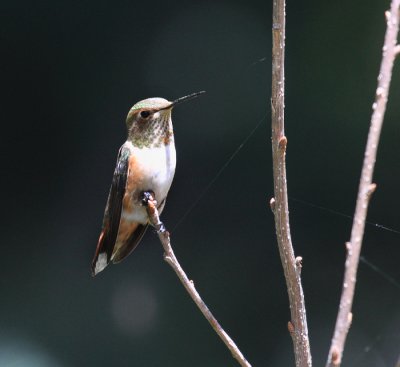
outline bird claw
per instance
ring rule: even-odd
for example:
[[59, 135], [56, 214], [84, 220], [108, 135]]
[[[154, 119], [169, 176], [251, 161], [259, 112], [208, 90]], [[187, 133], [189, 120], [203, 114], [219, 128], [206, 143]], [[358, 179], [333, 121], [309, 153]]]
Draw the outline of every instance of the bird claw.
[[150, 191], [145, 191], [141, 193], [140, 198], [142, 205], [147, 207], [149, 202], [149, 201], [153, 201], [153, 202], [157, 207], [156, 201], [154, 197], [155, 196], [153, 191], [149, 190]]

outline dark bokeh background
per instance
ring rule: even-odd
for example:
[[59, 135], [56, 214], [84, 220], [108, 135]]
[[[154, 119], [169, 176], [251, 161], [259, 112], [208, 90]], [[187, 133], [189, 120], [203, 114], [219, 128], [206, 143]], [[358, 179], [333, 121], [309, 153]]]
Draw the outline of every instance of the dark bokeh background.
[[[172, 99], [200, 90], [207, 90], [207, 94], [176, 109], [173, 114], [178, 158], [177, 172], [162, 219], [173, 232], [173, 243], [177, 256], [209, 306], [254, 366], [293, 366], [292, 344], [286, 328], [289, 315], [287, 295], [276, 244], [272, 216], [267, 203], [272, 194], [270, 139], [271, 1], [186, 2], [181, 0], [144, 2], [128, 1], [20, 1], [3, 1], [0, 6], [1, 74], [2, 99], [1, 106], [2, 227], [0, 281], [0, 366], [46, 366], [237, 366], [233, 359], [190, 300], [170, 268], [162, 260], [162, 249], [153, 231], [149, 231], [135, 253], [118, 266], [111, 266], [93, 280], [88, 268], [95, 249], [118, 148], [125, 140], [124, 119], [132, 103], [154, 95]], [[292, 231], [296, 253], [304, 258], [303, 279], [314, 365], [324, 364], [337, 312], [345, 256], [344, 242], [349, 239], [351, 219], [313, 205], [350, 215], [353, 211], [364, 147], [367, 134], [385, 28], [384, 15], [389, 1], [310, 1], [289, 2], [287, 12], [286, 106], [286, 131], [289, 142], [287, 159]], [[359, 270], [353, 322], [345, 352], [345, 366], [393, 366], [400, 350], [400, 305], [399, 234], [368, 225], [362, 255], [382, 271], [383, 275], [362, 263]], [[375, 174], [378, 189], [370, 206], [369, 221], [399, 230], [399, 208], [400, 65], [396, 65]], [[254, 127], [264, 117], [264, 121], [197, 204], [175, 229], [176, 224]]]

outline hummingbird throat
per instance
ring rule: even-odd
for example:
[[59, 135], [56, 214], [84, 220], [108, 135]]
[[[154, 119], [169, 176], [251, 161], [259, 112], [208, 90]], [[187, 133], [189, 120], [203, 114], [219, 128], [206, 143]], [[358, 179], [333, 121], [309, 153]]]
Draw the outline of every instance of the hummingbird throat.
[[145, 123], [134, 123], [128, 132], [128, 140], [130, 140], [135, 147], [142, 148], [155, 148], [165, 146], [170, 144], [173, 140], [173, 133], [172, 122], [170, 116], [166, 115], [161, 115], [158, 119], [154, 119], [149, 121]]

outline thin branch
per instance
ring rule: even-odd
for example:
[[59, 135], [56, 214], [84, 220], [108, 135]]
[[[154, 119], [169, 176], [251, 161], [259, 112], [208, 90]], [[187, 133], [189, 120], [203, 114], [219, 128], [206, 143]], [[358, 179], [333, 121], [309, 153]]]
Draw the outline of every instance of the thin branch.
[[272, 145], [274, 188], [274, 198], [269, 202], [274, 214], [278, 246], [283, 267], [289, 297], [291, 320], [288, 324], [288, 328], [293, 341], [296, 367], [311, 367], [311, 358], [303, 290], [301, 283], [301, 258], [295, 258], [291, 240], [289, 221], [287, 188], [285, 159], [287, 140], [284, 133], [284, 67], [285, 45], [285, 0], [273, 0], [273, 21], [272, 34], [273, 38], [272, 59], [272, 95], [271, 99], [272, 121]]
[[184, 287], [212, 327], [231, 352], [233, 357], [238, 361], [241, 366], [246, 367], [251, 367], [250, 363], [247, 361], [234, 342], [224, 330], [213, 315], [204, 302], [195, 288], [193, 281], [189, 279], [179, 263], [171, 247], [169, 232], [165, 228], [163, 224], [160, 220], [155, 200], [150, 195], [147, 202], [147, 211], [150, 223], [156, 230], [160, 241], [164, 250], [164, 259], [173, 269], [179, 278]]
[[376, 187], [372, 180], [373, 172], [376, 159], [377, 149], [388, 97], [393, 65], [396, 55], [399, 51], [399, 47], [397, 43], [400, 15], [400, 0], [392, 0], [391, 9], [385, 13], [387, 23], [387, 27], [383, 49], [382, 60], [378, 80], [378, 85], [376, 90], [375, 101], [372, 106], [373, 110], [360, 181], [350, 241], [346, 244], [347, 254], [342, 292], [338, 315], [326, 366], [329, 367], [340, 366], [344, 347], [349, 328], [352, 320], [352, 314], [351, 312], [353, 300], [360, 254], [368, 206], [370, 198]]

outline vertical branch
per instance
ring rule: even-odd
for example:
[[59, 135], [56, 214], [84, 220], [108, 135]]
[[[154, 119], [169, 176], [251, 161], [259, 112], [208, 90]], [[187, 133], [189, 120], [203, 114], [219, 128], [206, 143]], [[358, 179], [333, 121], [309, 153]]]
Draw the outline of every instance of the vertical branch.
[[278, 246], [285, 277], [289, 297], [291, 320], [287, 325], [293, 341], [296, 367], [311, 366], [311, 358], [303, 290], [301, 283], [301, 258], [295, 258], [291, 240], [289, 221], [287, 188], [285, 159], [287, 140], [284, 133], [284, 63], [285, 41], [285, 0], [273, 0], [273, 18], [272, 35], [273, 39], [272, 58], [272, 95], [271, 99], [272, 121], [272, 146], [274, 189], [274, 196], [270, 203], [274, 214]]
[[329, 367], [340, 366], [345, 342], [351, 324], [352, 316], [351, 312], [354, 294], [358, 266], [369, 200], [376, 187], [372, 180], [373, 172], [376, 159], [377, 149], [388, 97], [393, 65], [396, 56], [399, 52], [400, 47], [397, 43], [397, 38], [399, 29], [400, 9], [400, 0], [392, 0], [391, 9], [385, 13], [386, 16], [387, 26], [380, 69], [373, 110], [359, 186], [355, 212], [352, 228], [350, 242], [346, 243], [347, 255], [342, 292], [338, 315], [326, 366]]
[[164, 250], [164, 259], [172, 268], [175, 272], [188, 293], [212, 327], [230, 351], [232, 355], [242, 367], [251, 367], [250, 363], [248, 362], [234, 342], [221, 326], [202, 299], [196, 289], [193, 281], [188, 278], [177, 259], [171, 246], [169, 233], [165, 228], [162, 222], [160, 221], [156, 203], [152, 196], [150, 194], [149, 197], [145, 204], [147, 207], [147, 212], [150, 224], [157, 230], [158, 236]]

